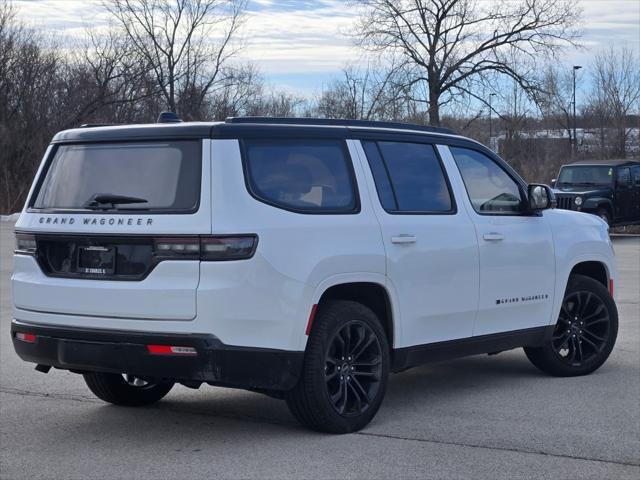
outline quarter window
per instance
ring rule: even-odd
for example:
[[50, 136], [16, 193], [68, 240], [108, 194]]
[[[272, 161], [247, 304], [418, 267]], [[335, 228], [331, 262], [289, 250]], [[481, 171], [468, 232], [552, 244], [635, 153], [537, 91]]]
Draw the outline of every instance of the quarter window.
[[453, 211], [453, 201], [448, 187], [443, 169], [432, 145], [429, 144], [379, 141], [381, 142], [363, 142], [363, 146], [373, 174], [381, 204], [388, 212], [409, 213], [449, 213]]
[[477, 151], [469, 149], [456, 147], [449, 147], [459, 169], [467, 190], [470, 201], [475, 211], [482, 214], [501, 215], [509, 215], [520, 214], [524, 212], [524, 204], [522, 194], [517, 182], [510, 176], [493, 160], [487, 156]]
[[354, 185], [353, 172], [344, 143], [339, 140], [328, 139], [288, 140], [253, 139], [244, 141], [245, 149], [245, 163], [247, 171], [249, 187], [253, 195], [266, 203], [289, 210], [314, 213], [343, 213], [356, 211], [358, 206]]

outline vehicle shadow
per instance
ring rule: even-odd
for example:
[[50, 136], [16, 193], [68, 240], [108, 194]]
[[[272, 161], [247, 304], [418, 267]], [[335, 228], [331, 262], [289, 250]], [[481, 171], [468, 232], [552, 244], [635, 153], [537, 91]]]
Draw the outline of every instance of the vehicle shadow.
[[[236, 433], [247, 429], [246, 423], [262, 424], [260, 430], [278, 431], [285, 434], [295, 431], [301, 434], [316, 435], [303, 429], [289, 412], [284, 402], [264, 395], [240, 390], [202, 386], [197, 392], [179, 386], [162, 401], [151, 407], [140, 409], [99, 405], [82, 417], [82, 421], [99, 423], [103, 435], [136, 436], [127, 428], [120, 430], [117, 425], [127, 425], [127, 418], [152, 417], [154, 429], [169, 429], [179, 436], [181, 430], [189, 430], [189, 435], [209, 437], [212, 433], [208, 425], [216, 426], [216, 432], [232, 430]], [[386, 397], [380, 413], [393, 412], [390, 416], [382, 415], [382, 422], [391, 421], [389, 417], [411, 416], [416, 408], [424, 408], [426, 416], [430, 413], [426, 405], [449, 405], [477, 390], [495, 390], [508, 397], [509, 392], [504, 391], [534, 380], [542, 376], [523, 356], [511, 355], [503, 360], [496, 357], [477, 356], [415, 368], [399, 374], [391, 375]], [[104, 415], [111, 419], [105, 423]]]

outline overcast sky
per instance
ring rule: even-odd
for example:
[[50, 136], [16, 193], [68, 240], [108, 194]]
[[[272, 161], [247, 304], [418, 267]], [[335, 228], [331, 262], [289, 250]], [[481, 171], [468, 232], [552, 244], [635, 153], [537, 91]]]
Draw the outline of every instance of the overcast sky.
[[[342, 0], [249, 0], [248, 17], [244, 31], [245, 47], [242, 52], [242, 57], [257, 64], [261, 71], [272, 85], [310, 95], [320, 90], [323, 84], [338, 73], [344, 64], [358, 59], [359, 51], [353, 47], [347, 35], [355, 17], [354, 11]], [[588, 65], [591, 53], [612, 43], [616, 45], [626, 44], [640, 52], [640, 0], [583, 0], [584, 20], [582, 43], [587, 50], [567, 52], [563, 60], [568, 66], [575, 63]], [[85, 27], [104, 25], [106, 19], [98, 0], [13, 0], [23, 18], [29, 23], [64, 38], [82, 34]]]

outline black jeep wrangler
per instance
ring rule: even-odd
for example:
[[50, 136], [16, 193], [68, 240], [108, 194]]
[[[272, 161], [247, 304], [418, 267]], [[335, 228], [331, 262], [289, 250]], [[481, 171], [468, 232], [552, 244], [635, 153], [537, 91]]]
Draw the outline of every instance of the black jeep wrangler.
[[598, 215], [611, 226], [616, 226], [640, 224], [640, 162], [632, 160], [591, 160], [575, 162], [562, 166], [556, 179], [552, 180], [558, 208], [580, 211]]

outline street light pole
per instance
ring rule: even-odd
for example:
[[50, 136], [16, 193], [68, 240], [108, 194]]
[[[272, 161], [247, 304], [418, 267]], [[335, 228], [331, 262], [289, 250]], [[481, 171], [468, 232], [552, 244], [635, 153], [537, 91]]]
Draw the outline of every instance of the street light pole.
[[496, 95], [495, 93], [491, 93], [489, 96], [489, 131], [490, 129], [489, 136], [490, 143], [489, 147], [493, 150], [493, 145], [492, 138], [493, 140], [492, 121], [492, 97]]
[[573, 107], [573, 147], [572, 152], [575, 157], [577, 153], [577, 136], [576, 129], [577, 131], [576, 122], [576, 71], [583, 67], [579, 65], [574, 65], [572, 73], [573, 73], [573, 103], [572, 101]]

